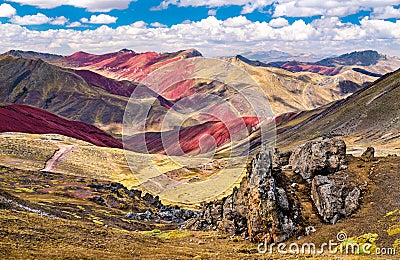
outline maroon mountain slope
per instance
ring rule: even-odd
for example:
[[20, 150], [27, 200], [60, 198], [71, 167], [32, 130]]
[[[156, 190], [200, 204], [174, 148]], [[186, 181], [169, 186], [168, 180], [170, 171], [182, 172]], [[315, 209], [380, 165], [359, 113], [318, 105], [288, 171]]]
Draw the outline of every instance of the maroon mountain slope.
[[6, 105], [0, 106], [0, 132], [19, 132], [37, 134], [60, 134], [82, 140], [93, 144], [99, 146], [115, 148], [122, 148], [121, 142], [115, 139], [101, 130], [93, 126], [80, 122], [67, 120], [50, 113], [44, 110], [24, 105]]

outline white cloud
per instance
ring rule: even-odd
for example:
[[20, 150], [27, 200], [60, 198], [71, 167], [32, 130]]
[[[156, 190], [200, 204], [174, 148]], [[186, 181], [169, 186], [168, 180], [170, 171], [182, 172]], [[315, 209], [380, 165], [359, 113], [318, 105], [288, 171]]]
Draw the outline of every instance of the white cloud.
[[245, 14], [250, 13], [257, 9], [261, 9], [275, 2], [274, 0], [165, 0], [160, 3], [160, 5], [151, 9], [156, 10], [167, 9], [169, 5], [176, 5], [182, 7], [186, 7], [191, 6], [195, 7], [202, 6], [211, 7], [209, 8], [225, 6], [230, 6], [234, 5], [243, 7], [241, 13], [241, 14]]
[[245, 26], [252, 23], [250, 22], [252, 21], [248, 20], [245, 16], [239, 16], [235, 17], [229, 18], [223, 22], [223, 25], [227, 27], [241, 27]]
[[0, 5], [0, 17], [7, 17], [9, 18], [15, 15], [16, 15], [16, 9], [9, 4], [5, 3], [4, 3]]
[[61, 25], [65, 25], [68, 21], [67, 17], [61, 16], [53, 18], [47, 16], [41, 13], [38, 13], [34, 15], [17, 16], [13, 16], [10, 20], [12, 23], [20, 25], [40, 25], [44, 24]]
[[163, 28], [168, 27], [166, 25], [158, 22], [154, 22], [150, 24], [152, 27]]
[[114, 9], [122, 10], [127, 9], [130, 3], [137, 0], [56, 0], [58, 1], [52, 0], [9, 0], [7, 1], [18, 3], [24, 5], [30, 5], [35, 6], [41, 8], [52, 8], [64, 5], [68, 5], [80, 8], [84, 8], [91, 12], [108, 12]]
[[269, 23], [270, 26], [273, 27], [283, 27], [289, 25], [289, 22], [284, 18], [280, 17], [278, 18], [272, 19]]
[[70, 20], [66, 18], [67, 17], [61, 16], [59, 17], [54, 18], [51, 22], [50, 20], [50, 24], [55, 25], [64, 25]]
[[241, 14], [246, 14], [251, 13], [258, 9], [261, 10], [265, 7], [266, 7], [274, 3], [276, 1], [272, 0], [255, 0], [251, 1], [243, 1], [246, 2], [242, 9]]
[[79, 27], [82, 25], [80, 22], [76, 21], [74, 22], [73, 22], [67, 25], [66, 27], [70, 28]]
[[38, 25], [50, 23], [52, 20], [52, 19], [41, 13], [37, 13], [36, 15], [27, 15], [20, 17], [22, 16], [15, 16], [10, 19], [11, 22], [15, 24], [22, 25]]
[[349, 15], [354, 14], [362, 10], [370, 10], [373, 8], [396, 5], [400, 4], [400, 0], [388, 0], [382, 1], [378, 0], [355, 0], [351, 1], [343, 0], [326, 0], [322, 1], [318, 0], [280, 0], [275, 3], [275, 7], [274, 16], [277, 17], [281, 16], [296, 17], [306, 17], [319, 15], [330, 16], [336, 16], [343, 17]]
[[83, 18], [82, 18], [79, 20], [83, 23], [100, 24], [109, 24], [116, 23], [116, 22], [118, 18], [116, 17], [111, 16], [106, 14], [101, 14], [97, 15], [93, 15], [89, 18], [91, 19]]
[[220, 20], [212, 15], [200, 21], [177, 24], [170, 27], [157, 27], [149, 26], [143, 21], [136, 22], [130, 25], [120, 26], [113, 28], [103, 25], [96, 29], [77, 30], [67, 29], [35, 31], [16, 24], [0, 24], [0, 30], [3, 34], [0, 38], [0, 52], [12, 49], [29, 49], [34, 51], [51, 52], [66, 54], [81, 50], [96, 53], [103, 53], [124, 48], [133, 49], [138, 52], [147, 51], [175, 51], [180, 49], [197, 48], [207, 56], [226, 56], [253, 50], [264, 50], [277, 49], [289, 52], [309, 52], [326, 56], [343, 53], [354, 50], [373, 49], [393, 55], [400, 53], [400, 20], [396, 22], [365, 18], [361, 20], [359, 25], [341, 22], [338, 17], [325, 17], [315, 20], [310, 25], [299, 19], [291, 24], [275, 27], [266, 22], [251, 22], [243, 16], [234, 17], [226, 20]]
[[372, 18], [381, 19], [396, 18], [400, 18], [400, 9], [396, 9], [392, 6], [387, 6], [383, 7], [379, 7], [375, 8], [374, 9], [371, 15]]
[[211, 16], [215, 16], [217, 14], [217, 10], [213, 9], [209, 9], [211, 10], [208, 10], [208, 15]]
[[372, 19], [371, 20], [367, 17], [360, 21], [361, 27], [365, 30], [367, 38], [369, 39], [373, 39], [373, 37], [380, 39], [394, 39], [392, 38], [400, 39], [400, 20], [397, 20], [395, 23], [388, 21]]
[[400, 4], [400, 0], [355, 0], [351, 1], [345, 0], [165, 0], [153, 10], [167, 9], [169, 5], [174, 5], [182, 7], [186, 7], [191, 6], [195, 7], [200, 6], [205, 6], [211, 8], [226, 6], [241, 6], [242, 8], [241, 14], [253, 13], [256, 10], [262, 10], [273, 4], [275, 8], [274, 15], [276, 17], [284, 16], [293, 17], [304, 17], [320, 15], [331, 16], [337, 16], [341, 17], [356, 13], [361, 10], [369, 10], [380, 7], [391, 7]]

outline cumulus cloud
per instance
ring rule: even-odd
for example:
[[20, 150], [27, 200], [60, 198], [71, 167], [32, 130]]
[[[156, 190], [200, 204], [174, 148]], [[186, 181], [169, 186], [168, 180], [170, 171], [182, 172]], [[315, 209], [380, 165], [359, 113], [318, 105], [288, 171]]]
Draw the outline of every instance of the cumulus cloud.
[[396, 18], [400, 18], [400, 9], [396, 8], [395, 8], [392, 6], [386, 6], [384, 7], [380, 7], [374, 8], [374, 9], [371, 15], [372, 18], [381, 19]]
[[150, 24], [152, 27], [163, 28], [168, 27], [166, 25], [159, 22], [154, 22]]
[[84, 8], [91, 12], [108, 12], [114, 9], [122, 10], [127, 9], [130, 3], [137, 1], [135, 0], [77, 0], [56, 0], [58, 1], [52, 0], [8, 0], [9, 2], [13, 2], [18, 3], [24, 5], [28, 5], [35, 6], [41, 8], [52, 8], [64, 5], [75, 6], [73, 7]]
[[278, 18], [272, 19], [269, 23], [270, 26], [273, 27], [281, 27], [289, 25], [289, 22], [284, 18], [280, 17]]
[[40, 25], [44, 24], [61, 25], [59, 26], [64, 25], [68, 22], [67, 18], [63, 16], [52, 18], [45, 15], [41, 13], [36, 13], [38, 14], [32, 15], [19, 16], [17, 15], [13, 16], [10, 20], [12, 23], [20, 25]]
[[223, 22], [223, 25], [227, 27], [241, 27], [245, 26], [249, 24], [251, 24], [251, 20], [250, 22], [245, 16], [239, 16], [235, 17], [229, 18]]
[[59, 17], [53, 18], [50, 22], [50, 24], [55, 25], [64, 25], [70, 20], [66, 18], [67, 17], [61, 16]]
[[213, 9], [209, 9], [211, 10], [208, 10], [208, 15], [211, 16], [215, 16], [217, 14], [217, 10]]
[[[352, 14], [354, 14], [361, 10], [370, 10], [376, 8], [392, 7], [396, 5], [400, 4], [400, 0], [387, 0], [383, 1], [375, 0], [355, 0], [351, 1], [345, 0], [276, 0], [163, 0], [160, 5], [154, 8], [154, 10], [166, 9], [169, 5], [174, 5], [182, 7], [194, 6], [192, 7], [203, 6], [209, 7], [211, 8], [225, 6], [242, 6], [242, 14], [252, 13], [256, 10], [262, 10], [273, 5], [274, 7], [274, 16], [277, 17], [283, 16], [292, 17], [304, 17], [321, 15], [330, 16], [336, 16], [343, 17]], [[388, 12], [394, 11], [391, 8]]]
[[2, 35], [0, 39], [0, 51], [6, 51], [10, 49], [22, 49], [27, 48], [37, 51], [67, 54], [81, 50], [96, 53], [103, 53], [124, 48], [129, 48], [139, 52], [146, 51], [175, 51], [180, 49], [197, 48], [207, 56], [226, 56], [253, 50], [264, 50], [277, 49], [289, 52], [310, 52], [326, 56], [343, 53], [357, 49], [373, 49], [393, 55], [400, 52], [400, 21], [395, 22], [369, 18], [362, 19], [359, 24], [344, 23], [337, 17], [330, 17], [326, 16], [315, 20], [311, 23], [306, 23], [302, 19], [298, 19], [291, 24], [284, 25], [283, 20], [280, 27], [274, 27], [270, 23], [257, 21], [253, 22], [242, 16], [235, 17], [221, 21], [212, 15], [202, 20], [195, 22], [177, 24], [169, 27], [160, 27], [148, 26], [144, 21], [139, 21], [132, 24], [113, 28], [103, 25], [95, 29], [78, 30], [70, 29], [35, 31], [16, 24], [0, 24]]
[[16, 15], [16, 9], [9, 4], [5, 3], [4, 3], [0, 5], [0, 17], [7, 17], [9, 18], [15, 15]]
[[74, 22], [73, 22], [67, 25], [66, 27], [69, 28], [79, 27], [83, 25], [79, 22], [77, 21], [76, 21]]
[[259, 10], [261, 10], [266, 7], [274, 3], [276, 1], [272, 0], [254, 0], [252, 1], [244, 1], [246, 2], [244, 5], [242, 9], [241, 14], [246, 14], [251, 13], [258, 9]]
[[323, 1], [317, 0], [277, 0], [274, 5], [275, 6], [274, 17], [286, 16], [291, 17], [305, 17], [322, 15], [325, 16], [335, 16], [342, 17], [357, 13], [362, 10], [370, 10], [373, 8], [389, 6], [400, 4], [400, 0], [387, 0], [383, 1], [371, 0], [356, 0], [352, 1], [342, 0], [327, 0]]
[[37, 13], [36, 15], [27, 15], [20, 17], [22, 16], [16, 16], [12, 17], [10, 21], [15, 24], [22, 25], [37, 25], [46, 24], [52, 21], [52, 19], [41, 13]]
[[97, 15], [93, 15], [89, 18], [91, 19], [83, 18], [79, 20], [84, 23], [99, 24], [109, 24], [116, 23], [116, 22], [118, 18], [116, 17], [111, 16], [106, 14], [101, 14]]
[[[182, 7], [194, 6], [192, 7], [204, 6], [212, 8], [215, 7], [227, 6], [231, 6], [235, 5], [238, 6], [242, 6], [241, 14], [245, 14], [250, 13], [257, 9], [262, 9], [265, 7], [270, 5], [276, 1], [273, 0], [165, 0], [160, 3], [160, 5], [152, 8], [152, 10], [160, 10], [168, 8], [169, 5], [176, 5]], [[208, 14], [211, 15], [213, 14]]]

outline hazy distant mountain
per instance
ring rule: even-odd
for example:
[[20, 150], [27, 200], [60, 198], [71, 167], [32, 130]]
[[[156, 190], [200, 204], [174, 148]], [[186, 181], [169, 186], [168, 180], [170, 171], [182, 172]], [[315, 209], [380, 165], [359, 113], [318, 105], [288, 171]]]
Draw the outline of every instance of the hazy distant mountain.
[[367, 50], [365, 51], [357, 51], [341, 55], [337, 57], [326, 58], [316, 62], [286, 61], [271, 62], [267, 65], [284, 69], [293, 72], [300, 72], [305, 71], [317, 73], [323, 75], [336, 75], [347, 68], [352, 67], [353, 70], [366, 75], [375, 77], [379, 77], [386, 73], [390, 72], [400, 67], [400, 59], [397, 57], [391, 57], [372, 50]]
[[316, 61], [320, 59], [322, 57], [312, 54], [308, 53], [292, 54], [285, 52], [275, 50], [271, 50], [269, 51], [250, 51], [242, 53], [240, 55], [252, 60], [256, 60], [264, 63], [268, 63], [278, 61], [294, 60], [303, 61]]

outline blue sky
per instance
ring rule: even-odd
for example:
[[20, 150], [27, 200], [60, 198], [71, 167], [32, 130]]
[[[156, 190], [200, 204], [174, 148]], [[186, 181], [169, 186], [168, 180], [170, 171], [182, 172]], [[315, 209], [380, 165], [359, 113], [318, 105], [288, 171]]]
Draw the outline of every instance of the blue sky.
[[354, 50], [373, 49], [393, 55], [399, 56], [400, 47], [400, 0], [356, 0], [352, 1], [340, 0], [166, 0], [99, 0], [95, 1], [85, 0], [9, 0], [0, 2], [0, 51], [6, 51], [10, 49], [20, 49], [69, 54], [81, 50], [97, 53], [109, 52], [124, 48], [128, 48], [138, 51], [172, 51], [180, 49], [196, 48], [207, 56], [226, 56], [249, 51], [257, 51], [280, 50], [296, 54], [301, 53], [312, 53], [322, 56], [332, 55]]

